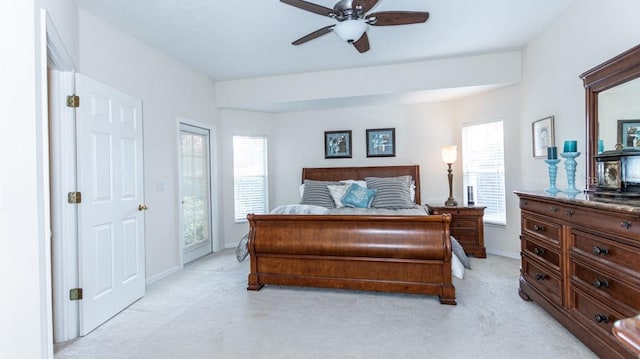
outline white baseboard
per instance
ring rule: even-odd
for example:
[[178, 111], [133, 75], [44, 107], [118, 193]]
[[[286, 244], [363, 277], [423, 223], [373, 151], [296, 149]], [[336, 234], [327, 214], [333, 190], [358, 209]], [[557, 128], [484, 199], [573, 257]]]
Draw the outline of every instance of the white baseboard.
[[155, 275], [146, 279], [146, 285], [148, 286], [181, 270], [182, 270], [182, 266], [177, 266]]
[[521, 259], [520, 253], [516, 253], [512, 252], [499, 250], [493, 249], [487, 249], [486, 252], [490, 254], [493, 254], [497, 255], [514, 259]]

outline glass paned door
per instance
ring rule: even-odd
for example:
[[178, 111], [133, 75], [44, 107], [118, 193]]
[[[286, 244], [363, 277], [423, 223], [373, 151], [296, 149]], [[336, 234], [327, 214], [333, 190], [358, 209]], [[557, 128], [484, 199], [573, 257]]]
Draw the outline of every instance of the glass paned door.
[[209, 130], [181, 123], [181, 154], [182, 214], [184, 249], [184, 262], [187, 263], [212, 252], [211, 227], [211, 216], [210, 193], [211, 187], [209, 141]]

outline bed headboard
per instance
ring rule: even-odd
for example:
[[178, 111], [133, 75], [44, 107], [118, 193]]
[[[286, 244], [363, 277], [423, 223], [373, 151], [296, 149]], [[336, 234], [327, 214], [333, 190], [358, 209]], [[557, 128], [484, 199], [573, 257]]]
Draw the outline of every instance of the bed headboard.
[[401, 166], [388, 166], [366, 167], [342, 167], [320, 168], [302, 168], [302, 184], [305, 179], [328, 181], [336, 181], [350, 179], [363, 180], [367, 177], [390, 177], [410, 175], [415, 182], [415, 202], [419, 205], [421, 200], [420, 191], [420, 182], [419, 165], [405, 165]]

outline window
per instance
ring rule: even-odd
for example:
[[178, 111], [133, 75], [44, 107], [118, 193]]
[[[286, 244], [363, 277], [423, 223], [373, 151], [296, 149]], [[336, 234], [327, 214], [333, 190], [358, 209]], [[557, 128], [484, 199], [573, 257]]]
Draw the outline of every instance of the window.
[[246, 215], [250, 213], [266, 213], [268, 209], [267, 196], [267, 140], [265, 136], [233, 136], [233, 155], [234, 177], [234, 195], [235, 219], [236, 223], [246, 221]]
[[506, 225], [505, 194], [503, 121], [489, 123], [465, 126], [462, 130], [463, 180], [465, 188], [471, 185], [474, 189], [474, 200], [476, 205], [486, 206], [484, 221], [490, 223]]

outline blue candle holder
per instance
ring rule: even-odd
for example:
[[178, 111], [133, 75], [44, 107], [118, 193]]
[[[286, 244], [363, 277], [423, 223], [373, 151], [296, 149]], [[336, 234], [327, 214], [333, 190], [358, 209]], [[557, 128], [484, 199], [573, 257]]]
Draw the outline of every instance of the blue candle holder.
[[561, 161], [558, 159], [546, 159], [545, 161], [548, 165], [548, 172], [550, 187], [545, 190], [547, 192], [551, 194], [555, 194], [560, 191], [556, 186], [557, 170], [557, 164]]
[[567, 175], [567, 179], [568, 185], [567, 189], [562, 191], [568, 194], [576, 194], [582, 192], [575, 187], [575, 175], [577, 164], [576, 159], [580, 154], [580, 152], [565, 152], [560, 154], [565, 160], [565, 168]]

